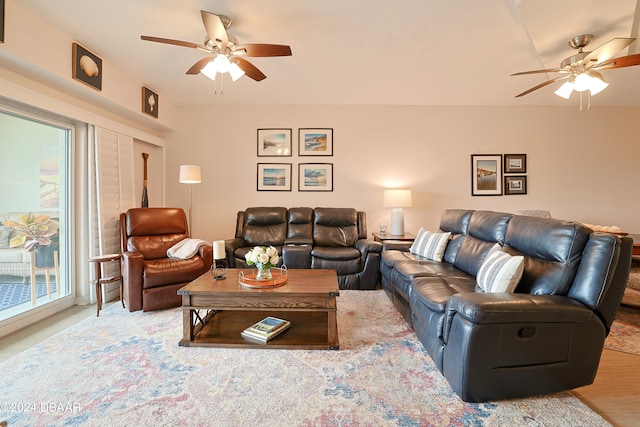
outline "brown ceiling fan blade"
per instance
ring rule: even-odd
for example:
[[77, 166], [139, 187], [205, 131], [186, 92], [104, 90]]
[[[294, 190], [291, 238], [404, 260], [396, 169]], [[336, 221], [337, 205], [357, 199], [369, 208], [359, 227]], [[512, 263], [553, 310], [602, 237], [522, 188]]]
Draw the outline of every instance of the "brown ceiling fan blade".
[[211, 57], [206, 57], [196, 62], [186, 73], [186, 74], [191, 75], [195, 75], [199, 73], [212, 59]]
[[215, 41], [219, 41], [223, 47], [226, 47], [228, 43], [228, 38], [225, 27], [221, 20], [217, 15], [201, 10], [201, 15], [204, 26], [208, 36], [210, 40]]
[[292, 52], [290, 46], [286, 45], [268, 44], [245, 44], [241, 45], [234, 49], [234, 54], [243, 54], [250, 57], [261, 57], [284, 56], [291, 56]]
[[256, 81], [260, 81], [266, 78], [266, 75], [263, 73], [256, 67], [248, 61], [242, 58], [235, 58], [234, 60], [237, 64], [245, 73], [245, 75]]
[[546, 86], [557, 81], [566, 79], [570, 77], [570, 75], [565, 75], [567, 76], [562, 76], [549, 80], [531, 88], [526, 91], [519, 94], [514, 97], [518, 98], [516, 97], [521, 97]]
[[162, 38], [142, 35], [141, 38], [142, 40], [174, 45], [185, 47], [207, 50], [205, 46], [195, 43], [177, 40]]
[[640, 54], [633, 54], [635, 55], [630, 55], [612, 59], [599, 64], [592, 68], [598, 70], [606, 69], [610, 69], [621, 68], [631, 66], [640, 65]]
[[593, 61], [597, 64], [601, 63], [611, 58], [627, 47], [637, 39], [634, 38], [615, 38], [601, 46], [597, 48], [593, 51], [587, 54], [583, 60], [584, 64]]
[[556, 68], [554, 69], [545, 69], [529, 71], [515, 73], [510, 75], [512, 76], [525, 75], [531, 74], [548, 73], [555, 73], [553, 72], [561, 73], [569, 73], [569, 71], [563, 68]]

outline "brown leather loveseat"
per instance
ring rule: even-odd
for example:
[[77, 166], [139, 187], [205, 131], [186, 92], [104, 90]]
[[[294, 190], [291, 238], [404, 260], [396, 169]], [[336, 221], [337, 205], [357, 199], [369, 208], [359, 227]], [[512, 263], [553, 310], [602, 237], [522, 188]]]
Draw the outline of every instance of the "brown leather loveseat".
[[212, 245], [201, 246], [195, 256], [189, 259], [167, 258], [167, 250], [177, 243], [189, 237], [188, 223], [184, 211], [178, 208], [135, 208], [120, 214], [123, 287], [123, 298], [130, 311], [144, 310], [148, 311], [180, 306], [181, 298], [176, 291], [209, 270], [212, 263]]
[[231, 267], [246, 268], [245, 254], [256, 246], [272, 245], [277, 249], [283, 263], [289, 268], [316, 269], [331, 269], [337, 272], [340, 289], [375, 289], [379, 270], [380, 254], [382, 247], [380, 243], [367, 239], [366, 213], [352, 208], [298, 207], [289, 209], [282, 207], [252, 207], [237, 213], [235, 238], [225, 240], [227, 261]]

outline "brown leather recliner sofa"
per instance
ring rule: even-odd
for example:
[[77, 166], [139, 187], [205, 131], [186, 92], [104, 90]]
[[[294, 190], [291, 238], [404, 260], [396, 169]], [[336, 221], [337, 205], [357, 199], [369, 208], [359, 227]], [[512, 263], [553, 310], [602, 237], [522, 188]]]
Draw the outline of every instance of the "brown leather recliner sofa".
[[143, 310], [148, 311], [180, 306], [181, 298], [176, 291], [212, 268], [212, 245], [202, 245], [195, 256], [189, 259], [167, 258], [167, 250], [177, 243], [189, 237], [187, 218], [183, 210], [178, 208], [134, 208], [120, 215], [123, 286], [123, 298], [129, 311]]
[[[385, 250], [382, 254], [381, 267], [382, 287], [413, 328], [424, 347], [455, 392], [465, 401], [473, 402], [531, 396], [566, 390], [593, 383], [603, 347], [622, 297], [629, 273], [633, 240], [629, 238], [594, 232], [578, 223], [552, 219], [536, 218], [497, 212], [450, 209], [443, 213], [438, 231], [451, 233], [441, 262], [433, 261], [405, 250]], [[523, 256], [524, 272], [513, 293], [488, 293], [478, 287], [477, 276], [483, 262], [497, 242], [508, 255]]]
[[235, 237], [225, 241], [227, 261], [231, 267], [246, 268], [245, 254], [256, 246], [272, 245], [277, 249], [283, 263], [289, 268], [316, 269], [331, 269], [337, 272], [340, 289], [376, 289], [382, 245], [378, 242], [367, 239], [366, 213], [352, 208], [300, 207], [293, 208], [275, 207], [252, 207], [237, 213]]

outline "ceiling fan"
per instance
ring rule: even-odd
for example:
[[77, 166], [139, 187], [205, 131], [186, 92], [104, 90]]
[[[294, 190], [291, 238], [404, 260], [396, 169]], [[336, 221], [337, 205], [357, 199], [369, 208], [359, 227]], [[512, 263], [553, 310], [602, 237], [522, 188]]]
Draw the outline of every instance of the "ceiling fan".
[[259, 57], [288, 56], [292, 55], [290, 46], [273, 44], [248, 44], [240, 45], [236, 37], [226, 31], [233, 22], [228, 16], [215, 14], [201, 10], [201, 16], [206, 32], [206, 36], [203, 44], [141, 35], [142, 40], [162, 43], [197, 49], [212, 55], [199, 60], [185, 73], [191, 75], [196, 75], [201, 72], [214, 81], [217, 73], [224, 74], [228, 71], [234, 81], [246, 74], [250, 78], [256, 81], [260, 81], [266, 78], [265, 74], [243, 57]]
[[575, 54], [564, 59], [559, 68], [535, 70], [515, 73], [511, 76], [544, 73], [557, 73], [561, 75], [533, 87], [515, 96], [520, 97], [558, 81], [565, 80], [567, 81], [554, 93], [568, 100], [573, 90], [580, 92], [588, 91], [589, 96], [597, 94], [608, 86], [600, 71], [631, 66], [640, 65], [640, 54], [629, 55], [617, 58], [613, 57], [636, 40], [635, 38], [615, 38], [590, 52], [582, 51], [593, 39], [593, 34], [585, 34], [572, 38], [568, 43], [570, 47], [579, 50]]

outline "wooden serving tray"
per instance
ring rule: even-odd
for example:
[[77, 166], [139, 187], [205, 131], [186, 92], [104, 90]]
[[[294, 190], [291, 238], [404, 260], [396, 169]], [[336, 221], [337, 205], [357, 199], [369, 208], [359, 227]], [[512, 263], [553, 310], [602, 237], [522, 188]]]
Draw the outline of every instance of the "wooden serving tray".
[[271, 271], [272, 275], [272, 279], [265, 280], [261, 279], [260, 280], [256, 279], [257, 275], [257, 271], [255, 269], [248, 273], [241, 271], [239, 275], [239, 283], [243, 286], [251, 288], [270, 288], [282, 286], [287, 283], [288, 280], [287, 269], [272, 268]]

